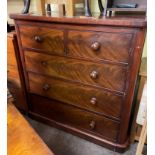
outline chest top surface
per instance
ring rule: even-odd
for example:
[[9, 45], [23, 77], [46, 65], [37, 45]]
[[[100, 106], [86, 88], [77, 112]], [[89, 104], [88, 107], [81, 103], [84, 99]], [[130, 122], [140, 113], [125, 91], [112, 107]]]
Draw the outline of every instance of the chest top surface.
[[10, 18], [17, 20], [23, 20], [36, 21], [53, 23], [57, 23], [72, 24], [89, 25], [97, 25], [110, 26], [114, 26], [131, 27], [146, 27], [146, 16], [141, 15], [134, 16], [136, 15], [129, 16], [121, 15], [117, 16], [105, 17], [96, 16], [92, 17], [78, 16], [70, 17], [72, 16], [61, 16], [57, 15], [53, 16], [49, 16], [36, 14], [10, 14]]

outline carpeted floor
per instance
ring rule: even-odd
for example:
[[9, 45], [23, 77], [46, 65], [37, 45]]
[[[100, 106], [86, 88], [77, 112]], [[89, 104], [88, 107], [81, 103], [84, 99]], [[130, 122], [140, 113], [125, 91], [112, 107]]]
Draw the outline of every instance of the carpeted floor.
[[[48, 147], [52, 149], [55, 154], [56, 155], [119, 155], [121, 154], [117, 153], [113, 151], [111, 151], [100, 146], [85, 140], [65, 132], [41, 123], [31, 119], [28, 117], [26, 117], [29, 122], [36, 131], [48, 146]], [[137, 143], [134, 144], [130, 146], [129, 150], [122, 154], [120, 155], [136, 155], [135, 154], [137, 146]], [[144, 154], [146, 155], [146, 150]]]

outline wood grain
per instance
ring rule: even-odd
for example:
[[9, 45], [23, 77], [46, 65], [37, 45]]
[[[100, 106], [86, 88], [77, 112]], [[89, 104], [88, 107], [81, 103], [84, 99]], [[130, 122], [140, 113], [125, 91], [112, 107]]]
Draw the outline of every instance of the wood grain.
[[[88, 58], [92, 60], [97, 59], [97, 60], [101, 60], [103, 59], [118, 62], [123, 62], [128, 64], [130, 55], [131, 55], [133, 44], [132, 46], [132, 42], [133, 34], [125, 33], [114, 33], [96, 32], [76, 31], [69, 31], [68, 37], [69, 41], [68, 46], [68, 55], [75, 57], [84, 57]], [[95, 42], [99, 43], [100, 47], [96, 50], [93, 50], [91, 47]]]
[[[19, 27], [20, 31], [22, 44], [23, 47], [36, 49], [44, 51], [46, 53], [54, 53], [60, 55], [64, 55], [64, 44], [63, 40], [64, 40], [63, 32], [62, 30], [58, 30], [44, 27], [40, 27], [26, 26], [21, 26]], [[37, 37], [37, 36], [41, 38], [41, 41], [37, 41], [36, 42], [35, 37]]]
[[[36, 94], [47, 97], [53, 99], [79, 107], [83, 108], [83, 109], [92, 111], [97, 113], [106, 115], [110, 117], [119, 119], [120, 116], [121, 106], [122, 101], [123, 97], [115, 95], [111, 95], [113, 94], [107, 92], [100, 89], [96, 89], [91, 87], [86, 87], [83, 85], [78, 84], [74, 84], [67, 82], [42, 76], [37, 74], [30, 73], [28, 74], [30, 87], [30, 92]], [[92, 98], [96, 98], [96, 103], [94, 104], [91, 103]], [[45, 85], [49, 85], [49, 89], [45, 90], [44, 88]]]
[[127, 138], [126, 135], [129, 135], [129, 133], [131, 129], [131, 127], [129, 123], [131, 118], [131, 113], [133, 102], [134, 95], [135, 91], [135, 88], [137, 80], [138, 73], [140, 66], [142, 54], [144, 42], [145, 36], [145, 29], [139, 29], [138, 31], [137, 29], [136, 39], [136, 43], [135, 48], [133, 54], [133, 58], [132, 62], [130, 66], [130, 69], [129, 74], [127, 79], [129, 86], [127, 89], [128, 89], [126, 96], [126, 98], [124, 98], [124, 103], [122, 108], [121, 117], [120, 133], [118, 141], [121, 143], [123, 143], [125, 142]]
[[[30, 71], [42, 74], [60, 78], [65, 79], [71, 80], [78, 81], [84, 84], [89, 84], [93, 85], [107, 88], [115, 91], [124, 92], [125, 83], [126, 75], [126, 68], [124, 67], [113, 65], [99, 63], [101, 64], [85, 61], [81, 61], [73, 59], [66, 58], [47, 55], [39, 53], [33, 52], [27, 51], [29, 52], [25, 52], [25, 59], [27, 71]], [[93, 71], [97, 71], [98, 73], [98, 77], [96, 78], [91, 78], [90, 75]]]
[[8, 103], [7, 120], [7, 154], [10, 155], [35, 155], [33, 154], [40, 155], [55, 155], [49, 149], [47, 146], [41, 139], [28, 123], [24, 118], [17, 110], [12, 103]]
[[119, 16], [115, 16], [103, 18], [97, 17], [91, 17], [93, 18], [87, 17], [82, 18], [80, 17], [76, 17], [78, 18], [67, 16], [69, 17], [58, 16], [60, 15], [56, 16], [58, 17], [54, 16], [49, 17], [45, 15], [37, 16], [29, 14], [28, 15], [14, 14], [10, 14], [10, 18], [12, 19], [19, 20], [28, 20], [34, 22], [32, 21], [39, 22], [44, 22], [55, 23], [64, 24], [83, 25], [92, 26], [90, 25], [105, 26], [127, 27], [134, 28], [143, 28], [147, 26], [147, 23], [146, 16], [126, 16], [127, 15]]
[[[115, 151], [121, 151], [129, 145], [129, 136], [131, 113], [134, 92], [143, 45], [145, 36], [146, 22], [146, 16], [115, 16], [103, 18], [93, 17], [89, 18], [77, 17], [54, 17], [38, 16], [13, 14], [10, 18], [14, 18], [20, 47], [20, 57], [23, 69], [27, 95], [29, 96], [30, 106], [29, 112], [36, 118], [47, 123], [63, 129], [68, 132], [75, 133], [78, 135], [101, 145], [115, 149]], [[95, 109], [90, 107], [84, 110], [84, 100], [87, 101], [87, 96], [92, 95], [92, 92], [98, 95], [97, 99], [102, 96], [101, 100], [106, 101], [114, 106], [113, 101], [114, 97], [109, 96], [107, 100], [104, 93], [109, 93], [123, 96], [123, 101], [121, 104], [120, 121], [118, 120], [116, 125], [109, 125], [116, 120], [110, 112], [111, 107], [103, 111], [101, 106], [100, 110], [105, 113], [101, 113]], [[49, 51], [50, 47], [42, 49], [41, 43], [34, 44], [33, 45], [30, 38], [29, 44], [24, 45], [31, 34], [31, 31], [25, 29], [27, 28], [25, 27], [37, 29], [37, 33], [49, 30], [55, 31], [57, 37], [58, 31], [62, 33], [59, 41], [55, 41], [55, 45], [52, 44], [52, 50]], [[97, 123], [100, 122], [96, 131], [89, 130], [86, 122], [91, 117], [92, 119], [94, 115], [97, 119]], [[48, 92], [43, 93], [39, 84], [43, 81], [50, 83], [45, 83], [42, 88]], [[84, 89], [89, 92], [85, 97], [79, 95]], [[62, 51], [54, 51], [54, 46], [59, 50], [61, 46], [61, 42], [64, 46]], [[21, 37], [22, 33], [20, 27], [24, 27], [25, 31], [24, 38]], [[97, 54], [92, 54], [92, 48], [101, 51]], [[94, 120], [88, 123], [90, 124], [92, 129], [94, 125]], [[81, 92], [75, 97], [71, 91], [71, 90], [76, 94], [75, 92]], [[105, 126], [101, 121], [107, 119]], [[27, 77], [31, 74], [37, 74], [33, 76]], [[105, 101], [100, 104], [105, 106]], [[79, 99], [83, 98], [79, 105]], [[54, 91], [52, 90], [52, 83], [53, 84]], [[67, 89], [68, 94], [64, 93]], [[116, 111], [111, 110], [117, 115]], [[84, 120], [80, 119], [87, 116]], [[93, 99], [92, 103], [94, 104], [95, 100]], [[30, 93], [37, 94], [39, 95], [33, 95]], [[43, 79], [39, 77], [43, 75]], [[63, 86], [59, 86], [62, 82]], [[76, 105], [71, 102], [76, 102]], [[98, 42], [94, 44], [95, 40]], [[45, 46], [48, 41], [46, 40]], [[62, 101], [61, 103], [57, 98]], [[96, 71], [98, 74], [96, 77]]]
[[[38, 96], [31, 95], [31, 107], [32, 112], [36, 113], [55, 121], [61, 123], [80, 129], [86, 132], [92, 133], [92, 134], [100, 136], [106, 138], [104, 139], [109, 139], [113, 141], [115, 141], [117, 136], [119, 125], [120, 124], [115, 121], [110, 120], [112, 119], [107, 119], [107, 118], [96, 115], [77, 108], [72, 107], [74, 106], [69, 106], [65, 104], [50, 100], [45, 99]], [[95, 128], [93, 129], [91, 129], [90, 125], [91, 121], [95, 121]]]

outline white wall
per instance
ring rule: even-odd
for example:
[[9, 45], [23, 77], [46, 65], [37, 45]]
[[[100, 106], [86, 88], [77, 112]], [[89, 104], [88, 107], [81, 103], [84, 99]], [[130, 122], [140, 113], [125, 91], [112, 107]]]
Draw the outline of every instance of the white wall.
[[[10, 24], [13, 24], [13, 20], [10, 19], [9, 16], [10, 13], [21, 13], [22, 10], [24, 5], [23, 2], [23, 0], [7, 0], [7, 10], [8, 18], [7, 19]], [[35, 12], [37, 8], [36, 7], [35, 2], [38, 0], [31, 0], [30, 11], [31, 12]]]

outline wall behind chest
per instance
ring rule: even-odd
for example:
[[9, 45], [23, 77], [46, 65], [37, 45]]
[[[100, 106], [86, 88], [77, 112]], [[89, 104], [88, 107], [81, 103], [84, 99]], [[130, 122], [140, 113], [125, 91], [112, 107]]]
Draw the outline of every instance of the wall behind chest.
[[[14, 23], [12, 19], [9, 18], [9, 14], [12, 13], [20, 13], [22, 11], [24, 4], [23, 5], [23, 0], [7, 0], [7, 20], [9, 24], [13, 24]], [[31, 12], [35, 12], [37, 9], [36, 1], [38, 0], [31, 0], [30, 11]]]

